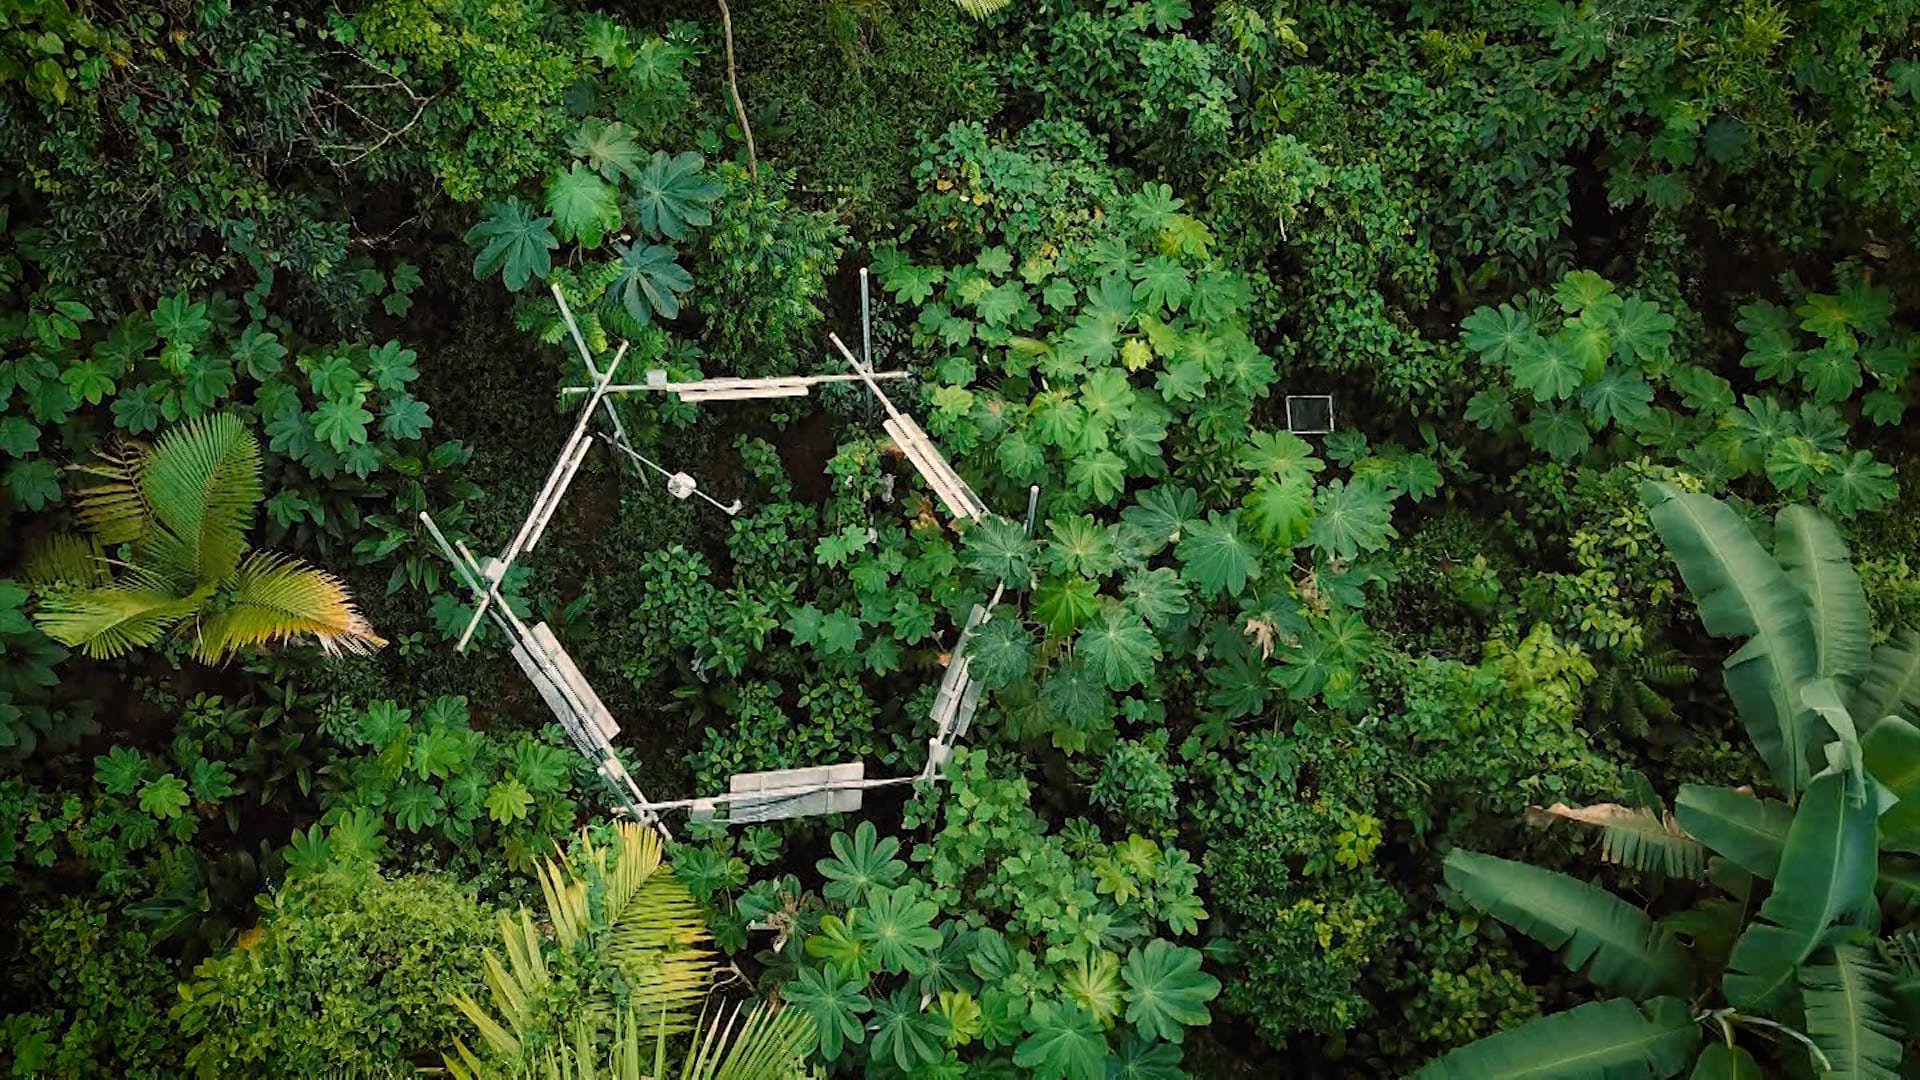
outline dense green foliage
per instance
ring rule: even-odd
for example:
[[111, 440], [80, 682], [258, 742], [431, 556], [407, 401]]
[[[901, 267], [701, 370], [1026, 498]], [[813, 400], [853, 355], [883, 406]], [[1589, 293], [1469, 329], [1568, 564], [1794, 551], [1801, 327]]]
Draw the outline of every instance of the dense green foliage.
[[[1920, 17], [1911, 0], [1703, 3], [840, 0], [634, 9], [549, 0], [103, 4], [26, 0], [0, 19], [0, 916], [0, 1067], [18, 1076], [650, 1075], [655, 1057], [722, 1075], [1110, 1079], [1267, 1076], [1899, 1076], [1920, 1073], [1919, 570], [1912, 417], [1920, 390]], [[493, 632], [456, 653], [472, 602], [418, 524], [421, 511], [483, 558], [511, 538], [559, 446], [585, 374], [553, 295], [566, 296], [587, 346], [632, 380], [844, 372], [827, 334], [859, 342], [860, 267], [871, 268], [875, 366], [908, 374], [887, 386], [993, 514], [955, 522], [855, 384], [765, 403], [626, 394], [613, 406], [639, 450], [743, 509], [731, 519], [594, 450], [540, 543], [501, 583], [511, 610], [552, 627], [620, 723], [619, 752], [649, 794], [712, 794], [740, 772], [862, 760], [869, 776], [913, 775], [925, 763], [934, 693], [976, 603], [966, 657], [986, 695], [939, 781], [869, 792], [859, 814], [722, 827], [674, 817], [675, 843], [608, 820], [605, 792]], [[1291, 394], [1332, 394], [1333, 432], [1293, 432]]]

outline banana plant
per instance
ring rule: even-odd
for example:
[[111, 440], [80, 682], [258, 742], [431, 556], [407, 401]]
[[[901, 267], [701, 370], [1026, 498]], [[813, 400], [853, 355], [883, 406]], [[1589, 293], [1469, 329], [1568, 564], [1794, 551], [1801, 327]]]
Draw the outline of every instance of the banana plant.
[[[586, 842], [571, 864], [548, 859], [537, 871], [546, 906], [545, 932], [526, 909], [500, 917], [505, 964], [489, 949], [482, 960], [492, 1008], [461, 992], [449, 1000], [480, 1032], [477, 1049], [458, 1041], [443, 1061], [455, 1080], [668, 1080], [782, 1080], [803, 1076], [806, 1056], [816, 1036], [806, 1014], [762, 1003], [748, 1010], [735, 1005], [695, 1018], [694, 1010], [713, 989], [718, 971], [698, 903], [664, 864], [661, 837], [637, 823], [618, 823], [608, 848]], [[676, 1069], [668, 1069], [669, 1037], [688, 1035]]]
[[1801, 1057], [1822, 1077], [1892, 1078], [1902, 1064], [1907, 1017], [1920, 1015], [1920, 982], [1907, 974], [1906, 950], [1881, 939], [1882, 907], [1911, 912], [1920, 896], [1920, 866], [1902, 854], [1920, 851], [1920, 730], [1896, 712], [1920, 707], [1920, 636], [1909, 630], [1874, 648], [1865, 597], [1837, 528], [1815, 510], [1793, 505], [1780, 511], [1770, 553], [1731, 507], [1718, 499], [1653, 482], [1642, 496], [1696, 602], [1707, 633], [1743, 641], [1723, 666], [1730, 697], [1782, 799], [1763, 798], [1744, 789], [1683, 785], [1669, 824], [1650, 812], [1556, 813], [1637, 835], [1609, 836], [1609, 849], [1648, 869], [1699, 864], [1673, 858], [1675, 844], [1700, 844], [1711, 855], [1706, 874], [1727, 893], [1661, 919], [1600, 887], [1566, 874], [1457, 848], [1446, 857], [1445, 880], [1467, 903], [1549, 947], [1609, 997], [1494, 1034], [1437, 1058], [1418, 1074], [1424, 1080], [1545, 1077], [1619, 1080], [1689, 1075], [1697, 1080], [1761, 1077], [1759, 1046], [1783, 1061]]
[[[153, 446], [130, 440], [103, 450], [100, 463], [84, 469], [99, 481], [77, 493], [77, 514], [86, 534], [59, 534], [40, 544], [27, 560], [26, 575], [42, 592], [34, 617], [46, 636], [100, 659], [154, 644], [176, 626], [190, 629], [194, 659], [213, 664], [244, 647], [309, 636], [329, 653], [366, 651], [384, 644], [360, 614], [341, 580], [288, 555], [248, 550], [246, 535], [263, 498], [259, 442], [236, 415], [215, 413], [169, 429]], [[127, 558], [110, 558], [108, 551], [127, 544]]]

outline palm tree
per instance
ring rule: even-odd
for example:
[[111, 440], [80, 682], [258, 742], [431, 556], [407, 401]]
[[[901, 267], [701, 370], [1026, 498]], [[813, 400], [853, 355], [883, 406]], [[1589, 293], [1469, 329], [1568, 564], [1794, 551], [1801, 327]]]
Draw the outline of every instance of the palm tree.
[[[128, 440], [102, 450], [99, 464], [82, 468], [99, 481], [77, 493], [77, 515], [87, 534], [62, 534], [42, 544], [29, 559], [25, 574], [44, 592], [34, 617], [47, 636], [97, 658], [111, 658], [154, 643], [175, 626], [192, 634], [194, 659], [213, 664], [242, 648], [310, 635], [328, 653], [367, 651], [384, 644], [355, 608], [348, 590], [338, 578], [287, 555], [249, 550], [245, 535], [263, 498], [259, 444], [238, 416], [217, 413], [172, 428], [153, 445]], [[126, 560], [108, 558], [107, 547], [130, 545]]]
[[784, 1080], [805, 1075], [805, 1058], [815, 1039], [811, 1021], [803, 1014], [763, 1003], [744, 1011], [738, 1004], [697, 1020], [692, 1012], [713, 988], [717, 968], [698, 903], [664, 865], [661, 837], [639, 824], [618, 823], [610, 849], [585, 843], [578, 870], [550, 859], [537, 871], [546, 903], [550, 940], [526, 909], [500, 917], [505, 964], [489, 949], [482, 960], [492, 1009], [461, 992], [450, 999], [481, 1033], [479, 1053], [458, 1041], [444, 1063], [456, 1080], [589, 1080], [666, 1080], [669, 1035], [693, 1032], [673, 1074], [688, 1080]]

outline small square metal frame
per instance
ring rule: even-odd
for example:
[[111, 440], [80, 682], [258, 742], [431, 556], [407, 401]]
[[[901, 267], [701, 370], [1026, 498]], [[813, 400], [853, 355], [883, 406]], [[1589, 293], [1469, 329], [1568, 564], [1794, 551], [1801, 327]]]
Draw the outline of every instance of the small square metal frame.
[[1335, 424], [1334, 400], [1331, 394], [1314, 395], [1286, 395], [1285, 400], [1287, 428], [1290, 433], [1302, 435], [1316, 435], [1333, 433]]

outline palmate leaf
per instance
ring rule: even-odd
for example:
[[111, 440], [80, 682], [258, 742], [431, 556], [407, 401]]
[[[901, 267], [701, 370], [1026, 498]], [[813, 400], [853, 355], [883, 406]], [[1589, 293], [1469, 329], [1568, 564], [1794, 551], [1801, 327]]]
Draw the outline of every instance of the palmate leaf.
[[[1776, 520], [1775, 554], [1789, 579], [1806, 599], [1811, 617], [1816, 648], [1816, 669], [1820, 676], [1848, 680], [1863, 671], [1868, 663], [1871, 634], [1870, 618], [1864, 591], [1853, 569], [1846, 544], [1831, 521], [1808, 507], [1792, 504], [1782, 509]], [[1878, 717], [1857, 717], [1863, 725], [1871, 725]]]
[[194, 647], [195, 658], [208, 663], [218, 662], [244, 646], [267, 644], [300, 636], [311, 636], [327, 653], [361, 653], [385, 645], [355, 607], [342, 581], [297, 559], [269, 552], [254, 552], [237, 569], [232, 578], [233, 601], [200, 621]]
[[829, 1062], [838, 1060], [848, 1044], [860, 1045], [865, 1041], [866, 1029], [859, 1016], [872, 1011], [871, 1001], [863, 994], [864, 980], [852, 977], [843, 977], [837, 968], [830, 965], [824, 968], [803, 967], [796, 978], [782, 986], [782, 995], [788, 1002], [811, 1018], [816, 1032], [821, 1056]]
[[874, 1029], [870, 1049], [871, 1058], [881, 1061], [891, 1061], [904, 1073], [911, 1073], [920, 1065], [937, 1061], [941, 1056], [948, 1029], [945, 1016], [937, 1011], [923, 1010], [918, 995], [911, 986], [900, 986], [888, 997], [876, 1003], [874, 1010]]
[[574, 164], [567, 171], [555, 173], [548, 181], [546, 189], [546, 209], [552, 214], [557, 233], [562, 240], [576, 240], [588, 247], [597, 247], [606, 234], [619, 228], [621, 217], [614, 188], [585, 166]]
[[1551, 339], [1526, 341], [1515, 349], [1510, 360], [1510, 373], [1515, 385], [1532, 393], [1536, 401], [1544, 402], [1565, 398], [1573, 394], [1585, 381], [1590, 358], [1582, 355], [1574, 341], [1557, 336]]
[[1709, 496], [1684, 493], [1664, 482], [1645, 485], [1641, 495], [1697, 603], [1702, 624], [1712, 636], [1751, 638], [1725, 662], [1725, 682], [1747, 731], [1778, 786], [1791, 797], [1806, 785], [1818, 721], [1800, 699], [1800, 690], [1817, 676], [1818, 657], [1811, 614], [1804, 596], [1728, 505]]
[[1061, 988], [1071, 1001], [1090, 1012], [1102, 1025], [1109, 1024], [1123, 1012], [1125, 1004], [1120, 977], [1120, 958], [1104, 950], [1091, 950], [1089, 955], [1082, 957], [1060, 975]]
[[1540, 339], [1531, 321], [1524, 313], [1506, 304], [1502, 304], [1497, 308], [1480, 307], [1461, 322], [1463, 343], [1492, 363], [1510, 362], [1520, 349]]
[[1100, 599], [1096, 583], [1076, 575], [1040, 581], [1033, 595], [1033, 613], [1053, 638], [1063, 638], [1090, 622], [1100, 610]]
[[509, 290], [518, 291], [533, 277], [545, 278], [552, 270], [551, 251], [560, 245], [551, 228], [553, 218], [536, 214], [532, 208], [518, 199], [486, 204], [486, 218], [464, 234], [465, 243], [482, 245], [473, 267], [475, 279], [484, 279], [498, 271]]
[[1108, 1048], [1105, 1035], [1092, 1015], [1080, 1007], [1041, 999], [1033, 1004], [1025, 1019], [1026, 1036], [1015, 1049], [1014, 1061], [1038, 1080], [1104, 1080]]
[[1527, 864], [1455, 848], [1446, 856], [1445, 881], [1473, 905], [1551, 948], [1564, 949], [1562, 959], [1572, 971], [1585, 970], [1590, 979], [1604, 989], [1636, 999], [1686, 991], [1689, 978], [1687, 956], [1678, 942], [1643, 911], [1604, 890], [1570, 876]]
[[618, 245], [619, 261], [614, 279], [608, 286], [607, 297], [617, 300], [626, 315], [639, 325], [644, 326], [656, 315], [663, 320], [673, 319], [679, 314], [679, 296], [692, 288], [692, 278], [675, 260], [672, 248], [656, 245]]
[[719, 182], [703, 174], [705, 160], [699, 153], [689, 151], [671, 156], [662, 151], [655, 151], [646, 168], [636, 179], [639, 226], [654, 238], [683, 239], [690, 226], [705, 226], [713, 223], [709, 205], [725, 191]]
[[1209, 511], [1205, 520], [1189, 522], [1176, 547], [1175, 554], [1182, 564], [1181, 576], [1197, 585], [1205, 596], [1238, 595], [1245, 590], [1248, 581], [1259, 577], [1261, 570], [1254, 543], [1241, 534], [1237, 518]]
[[1076, 644], [1076, 652], [1092, 670], [1099, 674], [1109, 689], [1121, 691], [1146, 683], [1152, 678], [1154, 662], [1162, 656], [1159, 642], [1142, 620], [1124, 605], [1109, 600], [1103, 606], [1099, 617], [1081, 628]]
[[1392, 498], [1371, 481], [1356, 480], [1350, 483], [1336, 480], [1322, 486], [1316, 496], [1313, 517], [1308, 526], [1307, 539], [1312, 546], [1332, 558], [1350, 560], [1365, 552], [1379, 551], [1398, 534], [1391, 524]]
[[1788, 833], [1772, 889], [1754, 922], [1736, 942], [1723, 983], [1729, 1003], [1744, 1009], [1772, 1008], [1789, 994], [1801, 966], [1821, 947], [1831, 926], [1860, 918], [1871, 905], [1877, 870], [1875, 809], [1872, 798], [1856, 799], [1849, 794], [1849, 778], [1842, 772], [1827, 772], [1813, 780], [1805, 790]]
[[1463, 1046], [1428, 1064], [1416, 1076], [1416, 1080], [1656, 1080], [1677, 1075], [1686, 1067], [1702, 1034], [1685, 1003], [1672, 997], [1659, 997], [1638, 1008], [1626, 1000], [1614, 999], [1585, 1003], [1567, 1011], [1543, 1017]]
[[871, 949], [872, 954], [884, 970], [894, 972], [918, 970], [925, 962], [930, 951], [939, 947], [942, 935], [931, 923], [940, 914], [938, 905], [924, 897], [918, 887], [912, 884], [893, 888], [875, 888], [869, 892], [860, 919], [853, 927], [854, 936]]
[[1121, 974], [1126, 984], [1127, 1020], [1141, 1032], [1176, 1044], [1183, 1041], [1185, 1027], [1207, 1025], [1211, 1019], [1206, 1003], [1217, 996], [1222, 986], [1217, 978], [1200, 970], [1202, 957], [1198, 950], [1174, 945], [1163, 939], [1156, 939], [1130, 952]]
[[851, 837], [843, 832], [836, 832], [831, 839], [832, 856], [817, 862], [817, 870], [829, 881], [822, 891], [828, 898], [852, 905], [860, 904], [871, 890], [895, 886], [907, 869], [906, 863], [896, 857], [900, 847], [899, 841], [892, 837], [880, 838], [872, 822], [862, 821]]
[[1835, 944], [1828, 964], [1807, 966], [1800, 972], [1808, 1035], [1826, 1056], [1829, 1068], [1820, 1075], [1831, 1080], [1896, 1080], [1904, 1051], [1901, 1043], [1902, 1027], [1890, 1015], [1893, 1003], [1886, 992], [1893, 974], [1860, 944]]
[[621, 176], [636, 177], [639, 173], [644, 156], [635, 142], [636, 130], [618, 121], [608, 122], [589, 117], [568, 140], [568, 150], [574, 156], [582, 159], [601, 176], [610, 181], [617, 181]]

